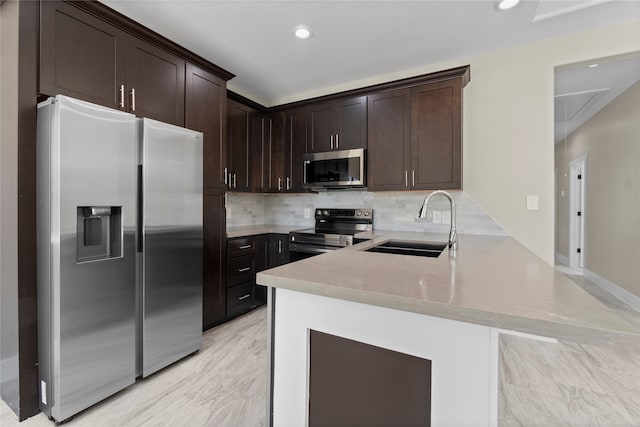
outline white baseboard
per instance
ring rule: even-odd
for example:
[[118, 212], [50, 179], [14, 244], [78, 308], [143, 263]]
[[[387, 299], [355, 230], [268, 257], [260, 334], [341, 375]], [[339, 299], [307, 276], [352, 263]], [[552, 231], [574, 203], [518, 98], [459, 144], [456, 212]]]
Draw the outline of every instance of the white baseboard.
[[601, 287], [605, 290], [636, 310], [640, 312], [640, 297], [635, 295], [627, 290], [599, 275], [585, 268], [583, 271], [583, 276]]
[[555, 259], [556, 265], [559, 264], [561, 264], [565, 266], [570, 266], [570, 262], [569, 258], [565, 256], [558, 252], [556, 252], [555, 255]]

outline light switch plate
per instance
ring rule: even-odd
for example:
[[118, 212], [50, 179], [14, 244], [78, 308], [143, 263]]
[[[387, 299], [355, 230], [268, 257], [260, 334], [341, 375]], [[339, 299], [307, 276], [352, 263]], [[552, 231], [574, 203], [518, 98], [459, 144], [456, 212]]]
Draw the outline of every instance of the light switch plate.
[[539, 196], [537, 195], [527, 195], [526, 204], [526, 206], [527, 210], [531, 211], [538, 210], [539, 208]]
[[304, 208], [304, 219], [309, 219], [311, 216], [311, 212], [310, 208]]
[[433, 210], [435, 211], [432, 211], [432, 221], [434, 224], [438, 224], [442, 223], [442, 211], [437, 210]]

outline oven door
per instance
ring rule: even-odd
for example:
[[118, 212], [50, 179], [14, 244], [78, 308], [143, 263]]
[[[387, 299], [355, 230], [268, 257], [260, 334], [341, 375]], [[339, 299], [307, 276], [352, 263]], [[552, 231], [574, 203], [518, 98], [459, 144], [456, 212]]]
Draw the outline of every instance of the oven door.
[[291, 262], [293, 262], [311, 257], [336, 250], [341, 248], [335, 246], [308, 244], [295, 243], [291, 242], [289, 245], [290, 257]]

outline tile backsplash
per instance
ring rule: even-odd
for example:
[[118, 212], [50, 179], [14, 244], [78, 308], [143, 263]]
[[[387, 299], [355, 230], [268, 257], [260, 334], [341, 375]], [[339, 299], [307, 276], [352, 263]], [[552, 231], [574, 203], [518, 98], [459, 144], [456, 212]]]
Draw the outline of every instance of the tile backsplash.
[[[443, 211], [443, 216], [449, 215], [450, 209], [448, 200], [443, 197], [434, 198], [430, 204], [427, 220], [416, 220], [418, 212], [428, 192], [372, 192], [347, 190], [299, 194], [263, 194], [227, 193], [227, 226], [242, 226], [268, 224], [281, 225], [298, 225], [311, 228], [314, 224], [313, 214], [315, 208], [370, 208], [374, 210], [374, 229], [424, 232], [448, 232], [449, 225], [432, 223], [433, 210]], [[507, 235], [505, 231], [491, 218], [468, 196], [462, 191], [451, 192], [456, 204], [458, 234]], [[310, 212], [310, 218], [304, 218], [305, 208]]]

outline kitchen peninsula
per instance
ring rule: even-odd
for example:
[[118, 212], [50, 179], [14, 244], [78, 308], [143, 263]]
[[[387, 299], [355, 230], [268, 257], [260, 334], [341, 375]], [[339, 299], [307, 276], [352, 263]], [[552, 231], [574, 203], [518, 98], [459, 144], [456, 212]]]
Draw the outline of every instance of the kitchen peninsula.
[[[314, 419], [323, 420], [322, 405], [313, 402], [321, 392], [314, 384], [315, 363], [314, 352], [322, 345], [335, 346], [348, 358], [340, 346], [365, 343], [365, 350], [360, 350], [358, 364], [366, 365], [367, 350], [377, 358], [381, 349], [395, 355], [408, 355], [429, 369], [421, 387], [429, 387], [429, 400], [422, 403], [428, 410], [423, 414], [432, 425], [497, 425], [499, 335], [524, 334], [531, 339], [552, 342], [562, 340], [606, 346], [626, 346], [636, 353], [640, 347], [640, 331], [612, 313], [603, 305], [512, 238], [466, 235], [460, 236], [457, 254], [446, 249], [436, 258], [430, 258], [374, 253], [365, 250], [390, 239], [403, 240], [445, 241], [443, 235], [376, 231], [368, 242], [259, 273], [257, 279], [258, 283], [269, 287], [269, 308], [271, 336], [271, 368], [272, 376], [270, 404], [272, 426], [315, 424]], [[369, 372], [372, 377], [380, 377], [379, 373], [396, 369], [384, 363]], [[383, 390], [382, 395], [393, 396], [399, 389]], [[332, 390], [341, 397], [339, 384]], [[350, 403], [354, 396], [342, 396]]]

